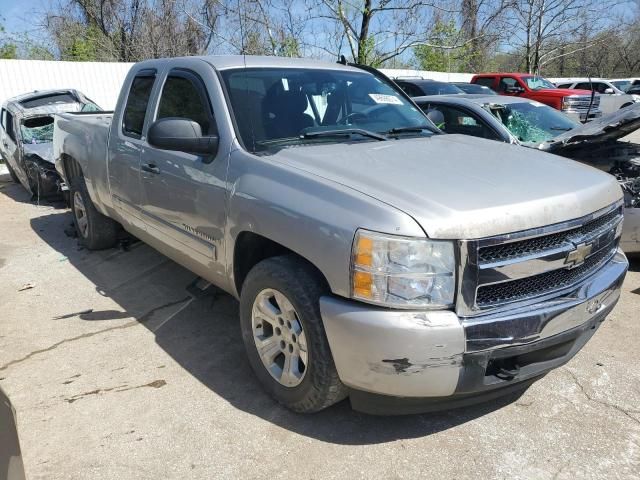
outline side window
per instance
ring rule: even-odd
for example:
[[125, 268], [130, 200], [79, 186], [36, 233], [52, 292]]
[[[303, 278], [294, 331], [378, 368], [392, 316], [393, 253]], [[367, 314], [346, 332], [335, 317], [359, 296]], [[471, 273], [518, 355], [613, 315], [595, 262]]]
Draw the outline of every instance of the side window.
[[412, 84], [403, 82], [399, 83], [399, 85], [404, 92], [411, 97], [415, 97], [423, 95], [422, 91], [416, 86]]
[[[575, 85], [574, 89], [589, 90], [589, 91], [592, 90], [591, 85], [587, 82], [583, 82]], [[594, 85], [594, 90], [595, 88], [595, 83]]]
[[141, 138], [145, 116], [155, 78], [155, 74], [151, 72], [148, 73], [142, 73], [135, 77], [132, 83], [127, 100], [124, 112], [122, 130], [125, 135], [136, 138]]
[[462, 109], [450, 106], [440, 105], [429, 105], [429, 108], [426, 112], [429, 118], [442, 130], [447, 133], [469, 135], [482, 138], [497, 139], [495, 133], [488, 127], [476, 116]]
[[512, 87], [519, 86], [519, 85], [518, 81], [514, 78], [510, 77], [502, 77], [500, 80], [499, 84], [498, 89], [500, 92], [505, 92], [507, 88]]
[[211, 109], [204, 85], [200, 79], [193, 74], [184, 72], [178, 72], [174, 73], [170, 73], [164, 85], [161, 96], [158, 110], [157, 119], [172, 117], [177, 117], [186, 118], [195, 121], [200, 125], [203, 135], [215, 133], [215, 127], [211, 113]]
[[567, 89], [571, 89], [572, 85], [572, 83], [565, 83], [561, 84], [558, 84], [557, 87], [560, 88]]
[[14, 142], [16, 142], [14, 127], [14, 121], [13, 116], [9, 111], [5, 111], [5, 119], [6, 125], [5, 130], [10, 139]]
[[609, 88], [610, 88], [607, 84], [600, 82], [596, 82], [592, 85], [594, 85], [594, 88], [598, 93], [603, 94], [604, 94], [606, 89]]
[[5, 123], [6, 109], [2, 109], [0, 112], [0, 125], [3, 129], [5, 127]]
[[479, 79], [478, 77], [474, 83], [480, 85], [493, 89], [494, 77], [480, 77]]

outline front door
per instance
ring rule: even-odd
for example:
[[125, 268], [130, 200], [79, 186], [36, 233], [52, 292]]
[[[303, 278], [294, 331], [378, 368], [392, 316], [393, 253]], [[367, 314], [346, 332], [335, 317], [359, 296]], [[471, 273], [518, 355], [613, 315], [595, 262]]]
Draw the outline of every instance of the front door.
[[114, 207], [119, 210], [125, 223], [129, 223], [138, 228], [144, 229], [145, 225], [142, 215], [140, 206], [143, 200], [140, 175], [140, 158], [144, 140], [142, 136], [150, 100], [157, 74], [156, 70], [142, 70], [136, 74], [131, 83], [126, 99], [125, 107], [120, 117], [115, 116], [112, 120], [110, 145], [108, 150], [109, 158], [109, 181]]
[[[141, 174], [144, 198], [143, 203], [144, 217], [149, 233], [159, 238], [189, 263], [196, 262], [216, 276], [224, 276], [223, 230], [225, 225], [226, 176], [228, 156], [228, 150], [220, 147], [216, 155], [203, 156], [182, 152], [162, 150], [146, 144], [141, 153]], [[156, 106], [154, 120], [170, 117], [186, 118], [199, 123], [203, 135], [218, 134], [211, 100], [211, 90], [206, 87], [216, 81], [212, 69], [202, 62], [185, 59], [183, 69], [178, 63], [166, 76]]]

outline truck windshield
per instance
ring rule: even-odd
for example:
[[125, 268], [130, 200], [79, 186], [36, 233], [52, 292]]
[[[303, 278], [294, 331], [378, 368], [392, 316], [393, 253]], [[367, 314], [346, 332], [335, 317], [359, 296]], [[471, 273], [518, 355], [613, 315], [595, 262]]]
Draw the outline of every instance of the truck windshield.
[[527, 84], [528, 88], [532, 90], [549, 89], [554, 89], [557, 87], [553, 83], [546, 79], [542, 77], [538, 76], [527, 76], [523, 77]]
[[537, 102], [521, 102], [508, 104], [493, 104], [489, 106], [490, 110], [507, 129], [520, 141], [524, 143], [542, 143], [581, 125], [562, 113], [552, 108]]
[[222, 76], [229, 94], [231, 105], [242, 141], [247, 149], [253, 152], [259, 152], [286, 145], [315, 142], [374, 141], [385, 140], [381, 135], [393, 134], [400, 135], [394, 129], [405, 127], [427, 127], [404, 131], [404, 135], [432, 135], [428, 128], [431, 124], [424, 114], [388, 84], [370, 73], [345, 70], [292, 68], [249, 68], [223, 71]]

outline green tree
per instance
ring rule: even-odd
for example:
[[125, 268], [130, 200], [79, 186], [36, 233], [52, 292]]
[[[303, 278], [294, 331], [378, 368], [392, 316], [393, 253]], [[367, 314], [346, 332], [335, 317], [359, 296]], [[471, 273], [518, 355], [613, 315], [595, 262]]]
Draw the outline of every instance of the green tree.
[[414, 48], [414, 54], [416, 66], [421, 70], [438, 71], [463, 72], [466, 71], [467, 66], [472, 64], [473, 57], [479, 53], [474, 50], [471, 42], [459, 43], [463, 33], [458, 29], [453, 21], [446, 22], [438, 21], [433, 27], [429, 44], [419, 45]]
[[[6, 40], [6, 31], [2, 23], [0, 22], [0, 59], [16, 59], [18, 55], [18, 50], [16, 44], [10, 41]], [[2, 21], [2, 17], [0, 17], [0, 21]]]

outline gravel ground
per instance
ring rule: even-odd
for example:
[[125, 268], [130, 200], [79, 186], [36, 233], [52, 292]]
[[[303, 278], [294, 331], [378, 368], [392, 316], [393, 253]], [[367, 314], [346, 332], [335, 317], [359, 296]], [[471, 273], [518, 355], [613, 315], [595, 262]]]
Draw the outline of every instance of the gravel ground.
[[447, 413], [404, 417], [370, 417], [352, 412], [347, 401], [310, 417], [297, 415], [280, 408], [261, 391], [248, 366], [240, 338], [237, 301], [220, 292], [193, 301], [184, 289], [195, 277], [140, 242], [127, 251], [86, 252], [62, 232], [72, 219], [64, 208], [30, 203], [26, 192], [3, 176], [0, 185], [0, 384], [11, 398], [17, 411], [25, 465], [29, 479], [290, 478], [361, 478], [640, 479], [640, 324], [640, 261], [636, 261], [627, 277], [619, 305], [588, 344], [570, 363], [546, 376], [517, 398]]

